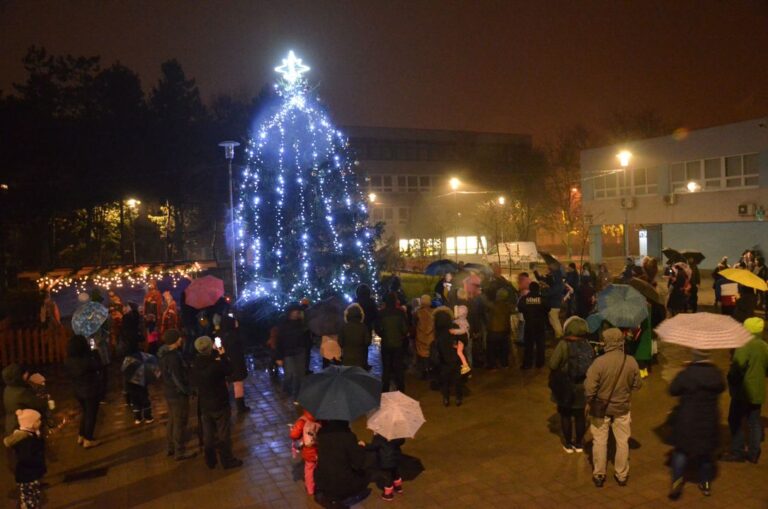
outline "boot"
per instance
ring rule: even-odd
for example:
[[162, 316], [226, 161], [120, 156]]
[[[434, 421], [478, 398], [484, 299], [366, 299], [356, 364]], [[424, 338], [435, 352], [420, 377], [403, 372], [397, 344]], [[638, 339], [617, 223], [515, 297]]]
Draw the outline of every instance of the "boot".
[[402, 478], [399, 478], [394, 481], [393, 485], [395, 493], [400, 494], [404, 493], [403, 492], [403, 482]]
[[217, 458], [215, 449], [211, 448], [205, 448], [204, 450], [205, 462], [209, 469], [215, 469], [217, 463]]
[[244, 398], [235, 398], [236, 403], [237, 411], [238, 414], [243, 414], [251, 412], [251, 408], [245, 405]]
[[392, 501], [394, 498], [394, 488], [391, 486], [387, 486], [389, 487], [385, 487], [381, 498], [385, 501]]
[[681, 478], [675, 479], [672, 484], [668, 497], [669, 499], [674, 501], [679, 499], [682, 494], [684, 485], [684, 480], [681, 476]]

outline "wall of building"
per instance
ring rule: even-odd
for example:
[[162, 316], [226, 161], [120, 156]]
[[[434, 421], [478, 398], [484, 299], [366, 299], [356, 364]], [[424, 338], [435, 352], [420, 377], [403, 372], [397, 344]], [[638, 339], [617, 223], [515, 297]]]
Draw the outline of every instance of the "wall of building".
[[708, 268], [713, 268], [723, 256], [728, 256], [730, 264], [735, 263], [745, 249], [756, 247], [762, 251], [764, 255], [768, 254], [768, 224], [761, 222], [751, 222], [668, 224], [662, 225], [662, 241], [665, 247], [671, 247], [679, 250], [690, 249], [700, 251], [707, 257], [702, 266]]

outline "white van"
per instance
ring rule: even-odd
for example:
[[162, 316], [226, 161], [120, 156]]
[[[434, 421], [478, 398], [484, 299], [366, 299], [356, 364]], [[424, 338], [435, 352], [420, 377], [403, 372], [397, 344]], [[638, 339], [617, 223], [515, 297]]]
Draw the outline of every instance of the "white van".
[[502, 269], [513, 268], [527, 269], [531, 268], [533, 264], [540, 262], [538, 250], [535, 242], [525, 241], [527, 242], [507, 242], [498, 244], [490, 248], [488, 253], [484, 257], [485, 263], [489, 265], [494, 264], [499, 265]]

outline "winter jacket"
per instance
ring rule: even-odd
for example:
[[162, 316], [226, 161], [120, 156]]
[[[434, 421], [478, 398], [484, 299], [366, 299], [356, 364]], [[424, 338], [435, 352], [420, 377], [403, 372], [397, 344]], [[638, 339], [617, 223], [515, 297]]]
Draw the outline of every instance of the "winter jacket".
[[226, 354], [230, 361], [233, 373], [229, 376], [231, 381], [242, 381], [247, 378], [248, 373], [245, 356], [245, 349], [238, 329], [223, 333], [222, 339], [222, 346], [224, 347]]
[[10, 435], [5, 437], [3, 441], [6, 447], [14, 449], [16, 462], [15, 469], [15, 481], [18, 483], [27, 483], [42, 479], [46, 472], [45, 455], [45, 444], [43, 438], [36, 434], [22, 430], [16, 430]]
[[430, 354], [430, 347], [434, 339], [434, 319], [432, 313], [432, 309], [428, 307], [422, 306], [415, 312], [416, 330], [415, 346], [417, 355], [422, 358], [428, 358]]
[[380, 313], [378, 321], [375, 325], [375, 329], [377, 333], [381, 338], [381, 345], [383, 349], [398, 349], [402, 348], [408, 332], [408, 328], [405, 313], [397, 309], [387, 308]]
[[97, 397], [101, 390], [100, 386], [101, 382], [99, 372], [103, 368], [99, 359], [94, 353], [89, 352], [84, 356], [72, 357], [68, 357], [65, 362], [65, 367], [68, 374], [72, 381], [75, 397], [79, 399], [89, 399]]
[[671, 395], [679, 397], [680, 401], [675, 411], [675, 416], [673, 426], [673, 443], [676, 449], [692, 456], [712, 454], [718, 448], [719, 434], [719, 420], [718, 401], [719, 395], [724, 391], [725, 386], [721, 372], [715, 365], [709, 362], [695, 362], [690, 364], [678, 374], [672, 382], [669, 389]]
[[[631, 393], [642, 386], [638, 364], [634, 358], [625, 354], [620, 346], [613, 345], [612, 347], [607, 347], [605, 354], [595, 359], [587, 372], [586, 379], [584, 383], [585, 395], [587, 402], [594, 396], [607, 401], [611, 395], [606, 414], [610, 416], [619, 416], [627, 414], [630, 410]], [[625, 357], [627, 357], [621, 374], [619, 370]], [[611, 390], [617, 377], [619, 377], [612, 395]]]
[[374, 325], [378, 318], [378, 307], [375, 301], [371, 296], [371, 289], [365, 285], [360, 285], [356, 291], [356, 302], [362, 307], [364, 314], [364, 322], [370, 333], [373, 331]]
[[120, 334], [120, 341], [126, 346], [122, 347], [128, 351], [132, 351], [143, 339], [141, 332], [141, 319], [140, 314], [136, 311], [131, 311], [123, 315]]
[[400, 439], [388, 440], [379, 434], [374, 434], [373, 438], [371, 443], [365, 446], [365, 451], [372, 451], [376, 453], [377, 465], [380, 469], [393, 469], [398, 467], [402, 456], [401, 449], [405, 442], [405, 439]]
[[768, 373], [768, 344], [759, 336], [755, 336], [745, 345], [735, 350], [728, 377], [730, 384], [729, 388], [732, 398], [752, 404], [761, 405], [765, 402], [766, 390], [765, 386]]
[[750, 290], [744, 291], [743, 287], [739, 286], [740, 296], [736, 302], [736, 304], [733, 315], [734, 319], [742, 323], [749, 318], [753, 317], [757, 303], [757, 294], [753, 291]]
[[5, 411], [5, 436], [10, 435], [18, 426], [18, 421], [15, 412], [21, 409], [33, 409], [45, 416], [47, 405], [46, 401], [38, 397], [33, 390], [23, 379], [23, 369], [17, 364], [10, 364], [3, 369], [2, 375], [5, 386], [3, 393], [3, 407]]
[[318, 458], [315, 474], [315, 480], [318, 491], [334, 499], [345, 499], [363, 490], [368, 485], [368, 480], [365, 470], [365, 449], [358, 445], [358, 440], [346, 421], [326, 421], [318, 433], [318, 442], [317, 446]]
[[456, 336], [451, 334], [450, 330], [453, 326], [453, 320], [449, 308], [445, 307], [440, 307], [435, 309], [434, 313], [435, 333], [435, 340], [438, 351], [441, 366], [448, 368], [449, 367], [458, 369], [462, 363], [458, 353], [457, 345], [459, 340], [466, 343], [466, 336]]
[[522, 313], [525, 323], [524, 333], [526, 337], [531, 337], [536, 338], [544, 335], [548, 321], [548, 314], [550, 310], [549, 301], [535, 291], [520, 298], [518, 302], [518, 311]]
[[512, 305], [505, 299], [498, 299], [489, 305], [488, 314], [487, 331], [493, 333], [508, 333], [511, 329], [511, 325], [510, 318], [513, 311]]
[[164, 395], [167, 400], [173, 400], [188, 397], [191, 393], [191, 389], [189, 381], [189, 368], [179, 348], [171, 349], [164, 345], [158, 352], [159, 362]]
[[301, 320], [285, 320], [278, 326], [277, 335], [277, 359], [281, 360], [287, 357], [298, 355], [306, 351], [309, 340], [309, 331], [305, 327]]
[[[567, 373], [568, 369], [568, 363], [570, 354], [569, 349], [569, 344], [579, 341], [588, 341], [584, 338], [578, 337], [567, 336], [559, 341], [552, 354], [548, 362], [549, 368], [553, 371], [562, 371]], [[584, 391], [584, 383], [577, 383], [570, 379], [571, 390], [572, 394], [571, 401], [568, 407], [574, 409], [583, 409], [586, 405], [586, 399]], [[559, 407], [563, 405], [556, 401]]]
[[[302, 416], [296, 420], [289, 433], [291, 440], [296, 441], [302, 441], [303, 437], [304, 427], [308, 422], [317, 422], [311, 414], [305, 410]], [[317, 446], [309, 446], [303, 445], [301, 449], [302, 460], [310, 462], [316, 462], [318, 457]]]
[[346, 366], [357, 366], [365, 369], [368, 365], [368, 350], [371, 340], [370, 333], [364, 322], [365, 314], [361, 306], [356, 302], [347, 307], [344, 314], [345, 322], [341, 329], [338, 340], [342, 350], [342, 363]]
[[215, 412], [229, 408], [229, 396], [226, 378], [232, 374], [231, 364], [227, 356], [219, 356], [217, 352], [213, 352], [209, 355], [199, 355], [194, 359], [190, 375], [191, 383], [197, 392], [199, 408], [203, 412]]
[[563, 299], [565, 292], [565, 286], [564, 277], [561, 267], [544, 276], [540, 276], [537, 272], [534, 272], [537, 279], [544, 282], [549, 287], [543, 296], [546, 300], [547, 305], [552, 309], [559, 309], [562, 307]]
[[142, 352], [135, 352], [126, 356], [121, 367], [125, 382], [145, 387], [160, 377], [160, 371], [158, 362], [156, 357], [150, 354]]

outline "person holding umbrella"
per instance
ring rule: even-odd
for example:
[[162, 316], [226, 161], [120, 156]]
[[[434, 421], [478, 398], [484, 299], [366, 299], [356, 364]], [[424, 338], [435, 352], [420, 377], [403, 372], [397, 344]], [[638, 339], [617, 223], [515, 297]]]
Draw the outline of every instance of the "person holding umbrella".
[[78, 401], [82, 409], [78, 439], [78, 444], [87, 449], [97, 446], [99, 442], [94, 439], [94, 434], [99, 407], [99, 398], [100, 390], [99, 385], [100, 377], [99, 373], [102, 368], [101, 362], [96, 354], [92, 351], [86, 337], [79, 335], [75, 335], [68, 342], [68, 357], [65, 363], [65, 367], [72, 381], [75, 397]]
[[673, 440], [674, 450], [671, 457], [672, 485], [668, 498], [676, 501], [682, 494], [684, 483], [683, 475], [689, 460], [698, 463], [699, 475], [698, 487], [706, 497], [711, 494], [711, 483], [715, 475], [714, 453], [717, 448], [719, 439], [719, 422], [718, 397], [726, 389], [721, 372], [710, 360], [709, 351], [692, 349], [693, 359], [674, 379], [669, 388], [670, 395], [680, 398], [676, 411], [673, 428]]

